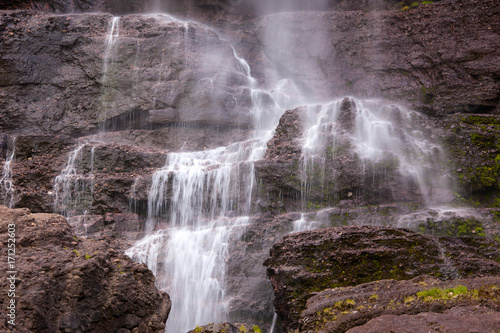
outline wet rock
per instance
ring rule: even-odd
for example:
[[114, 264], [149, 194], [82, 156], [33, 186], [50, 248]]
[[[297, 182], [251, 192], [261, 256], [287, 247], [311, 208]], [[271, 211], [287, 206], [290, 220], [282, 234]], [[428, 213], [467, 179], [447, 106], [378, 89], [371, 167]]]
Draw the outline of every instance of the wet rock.
[[483, 201], [488, 201], [487, 197], [493, 198], [499, 197], [500, 185], [500, 167], [497, 160], [500, 152], [496, 139], [498, 136], [498, 127], [500, 123], [500, 116], [496, 115], [472, 114], [457, 114], [446, 119], [442, 122], [444, 142], [449, 153], [449, 162], [452, 166], [452, 185], [459, 197], [470, 198], [476, 202], [478, 197]]
[[[423, 274], [449, 279], [464, 277], [496, 275], [500, 274], [500, 265], [498, 261], [500, 254], [496, 242], [489, 239], [478, 240], [482, 245], [475, 244], [476, 238], [470, 237], [437, 239], [401, 229], [363, 226], [365, 227], [346, 227], [326, 229], [301, 233], [284, 237], [283, 241], [273, 246], [270, 252], [270, 258], [264, 261], [275, 292], [275, 307], [283, 322], [285, 328], [289, 330], [298, 329], [300, 315], [306, 308], [307, 300], [317, 292], [330, 288], [346, 287], [383, 279], [408, 280]], [[485, 251], [477, 251], [482, 247]]]
[[[369, 333], [380, 332], [384, 330], [391, 330], [394, 332], [410, 332], [430, 330], [438, 331], [445, 330], [460, 332], [475, 333], [499, 330], [500, 312], [491, 312], [491, 310], [472, 307], [465, 309], [461, 308], [451, 309], [445, 313], [441, 314], [435, 313], [421, 313], [417, 315], [402, 315], [398, 316], [390, 315], [384, 315], [372, 320], [365, 325], [348, 330], [347, 333]], [[479, 311], [484, 310], [484, 313], [478, 312]]]
[[[383, 104], [364, 105], [362, 101], [347, 97], [331, 103], [302, 107], [286, 111], [280, 120], [273, 138], [269, 141], [265, 159], [256, 163], [257, 176], [262, 180], [261, 191], [274, 200], [284, 200], [287, 211], [296, 210], [297, 198], [301, 198], [301, 204], [308, 208], [335, 205], [340, 201], [349, 201], [353, 204], [359, 205], [401, 202], [423, 203], [427, 200], [435, 202], [450, 202], [452, 197], [446, 183], [446, 166], [444, 162], [444, 153], [437, 147], [432, 148], [422, 140], [421, 133], [425, 131], [432, 133], [431, 120], [415, 113], [404, 112], [395, 105]], [[424, 154], [426, 162], [412, 157]], [[315, 131], [317, 136], [311, 139], [310, 131]], [[421, 174], [421, 178], [415, 177], [414, 172]]]
[[[258, 36], [270, 60], [279, 70], [309, 89], [308, 94], [320, 99], [330, 99], [334, 96], [353, 95], [360, 97], [381, 97], [402, 101], [414, 108], [430, 114], [441, 114], [462, 112], [499, 114], [499, 89], [495, 81], [500, 69], [497, 64], [500, 26], [500, 10], [496, 9], [494, 0], [483, 2], [481, 7], [473, 0], [443, 1], [411, 8], [407, 10], [370, 11], [371, 4], [353, 11], [319, 11], [289, 12], [264, 16], [256, 21]], [[285, 49], [294, 52], [281, 52]]]
[[[88, 240], [77, 238], [64, 218], [55, 214], [33, 214], [27, 209], [12, 210], [0, 205], [0, 235], [3, 243], [7, 244], [9, 225], [15, 224], [16, 253], [15, 260], [16, 280], [16, 328], [20, 331], [62, 331], [66, 332], [85, 331], [115, 331], [137, 327], [142, 327], [151, 332], [162, 332], [170, 309], [170, 300], [166, 293], [158, 291], [154, 285], [155, 278], [145, 265], [135, 263], [126, 256], [111, 248], [113, 243], [109, 240]], [[0, 325], [4, 331], [8, 330], [6, 324], [6, 315], [4, 311]], [[0, 299], [0, 303], [6, 307], [9, 300], [6, 293]], [[6, 260], [1, 264], [4, 271], [9, 271]], [[1, 281], [2, 288], [7, 288], [8, 280]]]

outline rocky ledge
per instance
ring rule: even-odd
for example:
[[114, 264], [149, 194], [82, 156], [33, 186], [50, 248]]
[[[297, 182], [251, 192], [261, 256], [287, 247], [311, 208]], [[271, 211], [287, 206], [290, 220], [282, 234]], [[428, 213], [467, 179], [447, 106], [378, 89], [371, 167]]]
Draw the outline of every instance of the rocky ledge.
[[[265, 264], [275, 292], [275, 307], [282, 320], [285, 331], [318, 332], [344, 332], [351, 328], [365, 324], [370, 320], [383, 315], [402, 316], [430, 312], [440, 313], [446, 321], [464, 307], [478, 307], [477, 312], [465, 310], [468, 314], [475, 313], [488, 314], [494, 312], [497, 319], [500, 305], [498, 301], [500, 275], [500, 254], [498, 241], [477, 237], [446, 237], [436, 238], [401, 229], [364, 226], [332, 228], [289, 235], [273, 247]], [[416, 320], [412, 317], [405, 317], [407, 321]], [[483, 322], [490, 323], [490, 319]]]
[[[8, 267], [8, 262], [5, 256], [0, 266], [3, 272], [16, 271], [14, 280], [3, 279], [0, 283], [1, 290], [15, 289], [16, 310], [15, 331], [22, 332], [163, 332], [171, 304], [167, 294], [156, 289], [152, 272], [144, 265], [133, 262], [131, 259], [115, 250], [111, 240], [89, 240], [77, 238], [64, 218], [55, 214], [33, 214], [27, 209], [9, 209], [0, 205], [0, 241], [4, 244], [8, 244], [11, 234], [15, 234], [15, 257], [14, 267]], [[1, 311], [0, 331], [10, 331], [13, 326], [7, 324], [7, 311]], [[0, 296], [0, 305], [5, 309], [10, 301], [6, 292]], [[15, 285], [14, 289], [11, 280]]]

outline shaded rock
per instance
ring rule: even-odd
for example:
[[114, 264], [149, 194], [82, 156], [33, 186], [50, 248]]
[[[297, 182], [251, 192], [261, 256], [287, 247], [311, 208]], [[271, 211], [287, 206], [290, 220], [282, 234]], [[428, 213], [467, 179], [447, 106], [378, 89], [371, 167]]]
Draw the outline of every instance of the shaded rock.
[[498, 161], [500, 154], [500, 147], [497, 141], [500, 116], [480, 114], [458, 114], [447, 118], [442, 122], [444, 142], [449, 153], [449, 162], [452, 166], [453, 188], [459, 195], [457, 199], [465, 198], [493, 203], [495, 197], [500, 198], [500, 168]]
[[[31, 12], [16, 11], [1, 13], [0, 25], [4, 30], [1, 37], [2, 65], [8, 68], [0, 83], [3, 87], [0, 97], [1, 114], [0, 127], [7, 132], [13, 131], [35, 134], [56, 133], [74, 135], [82, 135], [94, 132], [99, 128], [118, 130], [182, 123], [193, 123], [245, 127], [253, 126], [251, 115], [251, 93], [248, 87], [248, 79], [242, 71], [230, 45], [206, 27], [196, 23], [180, 21], [164, 15], [140, 16], [125, 16], [120, 19], [116, 41], [111, 48], [105, 49], [105, 39], [109, 31], [112, 18], [109, 14], [92, 14], [59, 16], [49, 15], [36, 15]], [[169, 117], [157, 117], [163, 110], [170, 110]]]
[[500, 269], [498, 245], [495, 241], [481, 238], [478, 242], [483, 245], [475, 244], [477, 238], [470, 237], [437, 239], [401, 229], [363, 226], [365, 227], [346, 227], [326, 229], [301, 233], [284, 237], [283, 241], [273, 246], [270, 252], [271, 257], [266, 260], [265, 264], [275, 292], [274, 304], [287, 330], [297, 329], [300, 316], [306, 307], [307, 300], [317, 292], [330, 288], [344, 287], [384, 279], [406, 280], [424, 274], [445, 278], [469, 277], [500, 274]]
[[[1, 205], [0, 210], [0, 236], [6, 245], [9, 235], [8, 230], [14, 223], [16, 244], [15, 250], [16, 290], [16, 322], [18, 330], [27, 332], [54, 331], [72, 332], [79, 331], [117, 331], [122, 328], [128, 328], [144, 326], [149, 332], [162, 332], [170, 308], [170, 300], [166, 293], [158, 291], [154, 285], [155, 278], [145, 265], [135, 263], [129, 258], [110, 247], [110, 241], [93, 241], [76, 238], [64, 217], [53, 214], [33, 214], [27, 209], [11, 210]], [[0, 300], [1, 305], [6, 307], [9, 300], [6, 293]], [[2, 264], [3, 271], [10, 270], [5, 259]], [[6, 330], [5, 311], [0, 324]], [[1, 283], [3, 288], [7, 288], [8, 281], [4, 279]]]
[[[12, 167], [15, 191], [14, 204], [30, 208], [35, 212], [50, 212], [54, 209], [59, 212], [70, 212], [72, 216], [83, 215], [86, 209], [88, 214], [96, 214], [103, 215], [107, 212], [120, 213], [129, 211], [131, 199], [135, 199], [131, 192], [136, 178], [150, 176], [155, 169], [164, 165], [166, 157], [165, 150], [147, 149], [147, 150], [121, 144], [110, 143], [106, 144], [93, 142], [86, 143], [78, 153], [74, 166], [74, 175], [67, 177], [68, 190], [74, 190], [78, 184], [79, 193], [77, 197], [75, 193], [64, 193], [64, 186], [60, 187], [57, 194], [54, 180], [67, 165], [69, 155], [73, 153], [78, 146], [75, 140], [65, 137], [39, 136], [21, 136], [16, 137], [16, 154]], [[56, 194], [59, 198], [54, 207]]]

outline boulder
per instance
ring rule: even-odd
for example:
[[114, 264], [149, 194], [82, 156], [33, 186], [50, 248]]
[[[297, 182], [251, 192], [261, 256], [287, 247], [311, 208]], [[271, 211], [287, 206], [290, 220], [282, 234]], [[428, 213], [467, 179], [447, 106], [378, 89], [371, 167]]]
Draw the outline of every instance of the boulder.
[[[33, 214], [27, 209], [18, 209], [12, 210], [0, 205], [0, 239], [5, 245], [14, 235], [15, 243], [15, 262], [9, 264], [6, 257], [1, 264], [2, 271], [15, 271], [16, 328], [21, 332], [57, 331], [62, 332], [93, 331], [97, 332], [127, 330], [134, 332], [163, 332], [171, 304], [167, 294], [157, 290], [154, 284], [155, 278], [151, 272], [145, 265], [136, 263], [115, 249], [111, 240], [88, 240], [76, 237], [66, 220], [62, 216], [54, 214]], [[6, 326], [7, 319], [5, 310], [1, 315], [0, 327], [5, 331], [13, 326]], [[6, 308], [10, 300], [5, 292], [0, 299], [2, 306]], [[8, 291], [8, 280], [2, 279], [1, 287]]]

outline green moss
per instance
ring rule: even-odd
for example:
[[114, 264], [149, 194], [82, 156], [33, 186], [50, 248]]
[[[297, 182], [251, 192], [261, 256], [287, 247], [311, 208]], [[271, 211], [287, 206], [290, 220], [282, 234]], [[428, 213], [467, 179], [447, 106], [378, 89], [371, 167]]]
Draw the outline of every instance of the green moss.
[[262, 331], [260, 327], [256, 325], [255, 324], [252, 328], [254, 333], [262, 333]]
[[444, 300], [455, 298], [462, 295], [468, 294], [468, 288], [462, 285], [458, 285], [458, 286], [444, 290], [438, 288], [434, 288], [422, 291], [417, 293], [417, 296], [425, 301]]
[[356, 302], [352, 299], [346, 299], [344, 303], [347, 307], [352, 308], [356, 305]]
[[[422, 85], [420, 89], [420, 101], [425, 104], [432, 104], [434, 101], [436, 93], [436, 91], [434, 87], [430, 87], [428, 88]], [[414, 2], [412, 5], [412, 7], [414, 3], [415, 4]]]
[[80, 257], [80, 255], [78, 251], [79, 250], [74, 249], [73, 251], [77, 257]]
[[461, 118], [461, 121], [467, 124], [474, 125], [495, 125], [500, 126], [500, 118], [492, 116], [483, 116], [472, 115]]
[[447, 236], [451, 237], [468, 236], [475, 236], [482, 237], [486, 236], [482, 222], [476, 219], [472, 218], [454, 218], [447, 220], [436, 222], [432, 219], [428, 218], [426, 222], [419, 225], [416, 231], [423, 233], [432, 235], [437, 236]]
[[202, 332], [202, 328], [198, 326], [193, 330], [195, 331], [193, 332], [198, 333]]
[[92, 255], [86, 254], [85, 257], [85, 259], [89, 259], [92, 258]]

